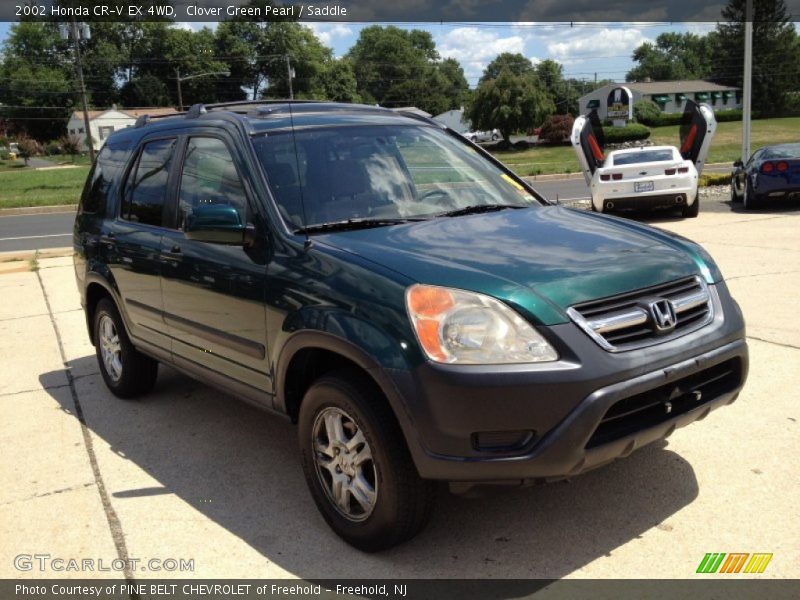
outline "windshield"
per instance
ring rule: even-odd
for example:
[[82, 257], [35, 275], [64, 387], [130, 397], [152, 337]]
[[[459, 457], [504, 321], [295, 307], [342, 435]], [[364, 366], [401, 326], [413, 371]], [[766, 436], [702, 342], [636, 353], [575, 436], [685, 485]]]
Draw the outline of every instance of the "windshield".
[[538, 204], [528, 191], [468, 145], [431, 126], [400, 125], [382, 126], [346, 126], [290, 131], [272, 132], [254, 137], [254, 146], [282, 215], [295, 228], [353, 220], [373, 219], [389, 224], [392, 219], [408, 219], [429, 218], [443, 213], [475, 206], [525, 206]]
[[645, 150], [614, 155], [613, 162], [615, 166], [630, 165], [648, 162], [671, 161], [675, 160], [673, 152], [673, 149], [661, 149], [659, 150]]
[[785, 145], [770, 147], [764, 149], [764, 154], [761, 159], [800, 158], [800, 144], [787, 144]]

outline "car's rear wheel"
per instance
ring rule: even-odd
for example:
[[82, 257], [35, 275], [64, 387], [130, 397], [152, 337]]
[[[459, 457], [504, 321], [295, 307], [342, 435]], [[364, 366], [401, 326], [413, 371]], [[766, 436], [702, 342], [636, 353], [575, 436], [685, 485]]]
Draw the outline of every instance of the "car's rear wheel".
[[682, 216], [685, 218], [696, 218], [699, 213], [700, 203], [699, 194], [697, 194], [694, 201], [691, 205], [685, 205], [682, 209]]
[[94, 316], [94, 336], [97, 358], [101, 374], [108, 388], [117, 396], [123, 398], [133, 398], [149, 392], [153, 387], [157, 378], [158, 362], [138, 351], [131, 343], [116, 305], [109, 298], [103, 298], [97, 305]]
[[730, 183], [731, 193], [731, 203], [738, 203], [742, 201], [742, 197], [738, 194], [737, 189], [736, 180], [733, 176]]
[[744, 187], [743, 202], [743, 208], [746, 210], [752, 210], [756, 208], [760, 203], [760, 199], [757, 195], [752, 189], [749, 179], [747, 179]]
[[305, 396], [300, 409], [298, 431], [304, 474], [313, 498], [326, 522], [344, 541], [361, 550], [371, 552], [387, 549], [411, 538], [423, 528], [429, 518], [435, 497], [436, 484], [419, 477], [394, 416], [377, 388], [357, 372], [346, 370], [324, 376], [311, 386]]

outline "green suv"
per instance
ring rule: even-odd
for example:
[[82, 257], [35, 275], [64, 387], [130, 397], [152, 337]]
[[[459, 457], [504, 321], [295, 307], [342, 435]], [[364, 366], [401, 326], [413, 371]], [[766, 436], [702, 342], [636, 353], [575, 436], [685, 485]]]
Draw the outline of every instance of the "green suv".
[[387, 548], [413, 537], [430, 517], [438, 481], [464, 488], [477, 483], [531, 483], [569, 477], [622, 457], [736, 399], [747, 375], [748, 357], [742, 316], [711, 256], [692, 241], [633, 222], [552, 205], [482, 149], [429, 119], [375, 107], [282, 101], [193, 107], [185, 114], [151, 121], [147, 117], [108, 138], [88, 177], [74, 228], [75, 269], [89, 331], [105, 383], [116, 396], [132, 399], [153, 389], [160, 362], [297, 423], [302, 466], [312, 495], [326, 521], [345, 541], [368, 552]]

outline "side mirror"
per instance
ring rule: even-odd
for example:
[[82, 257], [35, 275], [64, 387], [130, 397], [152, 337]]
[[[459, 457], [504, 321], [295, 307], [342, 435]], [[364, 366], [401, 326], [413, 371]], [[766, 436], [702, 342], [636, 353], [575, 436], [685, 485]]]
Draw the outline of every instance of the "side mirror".
[[743, 166], [743, 162], [740, 160], [736, 160], [733, 164], [734, 167], [739, 168]]
[[188, 216], [184, 233], [188, 239], [212, 243], [243, 246], [252, 242], [253, 234], [253, 226], [243, 223], [236, 208], [228, 205], [201, 205], [194, 208], [192, 213]]

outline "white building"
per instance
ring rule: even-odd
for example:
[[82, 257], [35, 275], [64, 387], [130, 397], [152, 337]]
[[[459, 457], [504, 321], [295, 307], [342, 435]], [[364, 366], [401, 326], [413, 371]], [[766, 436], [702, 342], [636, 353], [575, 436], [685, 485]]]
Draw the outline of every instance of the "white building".
[[[119, 110], [114, 106], [110, 109], [102, 110], [92, 110], [88, 111], [90, 126], [90, 131], [94, 144], [95, 149], [100, 149], [110, 134], [120, 129], [133, 126], [137, 118], [145, 113], [154, 116], [161, 116], [169, 114], [177, 114], [176, 109], [155, 107]], [[72, 114], [67, 124], [67, 134], [80, 137], [83, 148], [87, 148], [85, 141], [86, 137], [83, 111], [78, 110]]]
[[463, 133], [471, 130], [470, 122], [464, 117], [464, 108], [446, 111], [432, 118], [434, 120], [443, 124], [449, 128], [459, 133]]
[[741, 109], [741, 93], [739, 89], [702, 80], [685, 80], [681, 81], [657, 82], [632, 82], [606, 85], [579, 98], [579, 114], [585, 114], [596, 108], [601, 119], [607, 118], [607, 103], [610, 92], [617, 87], [627, 87], [633, 95], [633, 103], [643, 99], [651, 100], [660, 106], [664, 113], [678, 113], [684, 110], [686, 100], [689, 99], [711, 105], [715, 111], [730, 109]]

